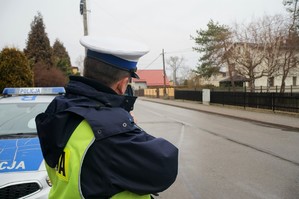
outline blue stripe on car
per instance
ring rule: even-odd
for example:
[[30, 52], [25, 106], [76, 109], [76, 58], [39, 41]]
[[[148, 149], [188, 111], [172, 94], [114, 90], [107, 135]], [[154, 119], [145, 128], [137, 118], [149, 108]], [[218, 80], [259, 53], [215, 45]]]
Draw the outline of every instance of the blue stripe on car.
[[11, 139], [6, 139], [0, 140], [0, 173], [11, 172], [30, 171], [34, 171], [38, 170], [43, 160], [42, 152], [41, 151], [39, 141], [37, 137], [33, 138]]

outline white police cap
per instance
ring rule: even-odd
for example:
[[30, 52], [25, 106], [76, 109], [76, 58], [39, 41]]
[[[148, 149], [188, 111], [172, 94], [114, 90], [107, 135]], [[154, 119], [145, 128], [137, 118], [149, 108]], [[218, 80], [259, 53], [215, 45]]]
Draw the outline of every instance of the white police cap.
[[86, 56], [93, 58], [111, 65], [120, 69], [125, 70], [130, 72], [132, 77], [139, 78], [135, 72], [137, 71], [137, 63], [140, 57], [141, 57], [150, 51], [147, 46], [143, 44], [138, 42], [125, 39], [118, 38], [104, 37], [98, 38], [90, 36], [85, 36], [80, 39], [80, 43], [87, 49]]

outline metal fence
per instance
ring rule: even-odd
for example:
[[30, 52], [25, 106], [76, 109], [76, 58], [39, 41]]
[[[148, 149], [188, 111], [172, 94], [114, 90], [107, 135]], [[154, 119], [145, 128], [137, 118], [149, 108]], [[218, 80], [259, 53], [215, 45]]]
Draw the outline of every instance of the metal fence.
[[[238, 106], [255, 108], [268, 109], [275, 111], [282, 111], [299, 113], [299, 93], [260, 93], [238, 92], [232, 92], [210, 91], [210, 103]], [[179, 90], [175, 90], [175, 99], [182, 99], [196, 101], [202, 101], [202, 91]]]
[[186, 90], [175, 90], [174, 98], [177, 99], [182, 99], [194, 101], [202, 101], [202, 91], [198, 91]]
[[[235, 87], [235, 89], [234, 89], [231, 87], [219, 87], [211, 88], [212, 91], [221, 91], [234, 92], [232, 91], [239, 92], [250, 92], [250, 88], [246, 87]], [[254, 90], [255, 93], [259, 92], [268, 93], [280, 93], [280, 86], [267, 87], [265, 86], [257, 86], [259, 87], [255, 87]], [[294, 86], [290, 85], [292, 86], [285, 86], [285, 90], [284, 93], [299, 93], [299, 86]]]

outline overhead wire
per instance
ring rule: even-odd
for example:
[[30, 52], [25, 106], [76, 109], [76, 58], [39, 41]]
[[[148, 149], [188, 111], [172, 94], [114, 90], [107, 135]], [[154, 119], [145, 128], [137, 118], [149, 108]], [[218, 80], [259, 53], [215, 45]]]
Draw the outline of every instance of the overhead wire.
[[182, 49], [174, 51], [170, 51], [163, 53], [165, 54], [169, 54], [182, 53], [195, 52], [191, 49], [193, 48], [185, 48], [187, 49]]
[[150, 66], [159, 58], [161, 58], [159, 57], [163, 54], [159, 54], [152, 62], [145, 67], [141, 69], [146, 69]]

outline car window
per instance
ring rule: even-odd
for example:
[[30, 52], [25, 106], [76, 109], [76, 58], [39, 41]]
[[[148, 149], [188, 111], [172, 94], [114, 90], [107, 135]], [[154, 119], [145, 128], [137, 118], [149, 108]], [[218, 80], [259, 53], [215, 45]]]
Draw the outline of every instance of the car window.
[[36, 133], [35, 119], [36, 115], [44, 111], [48, 105], [48, 103], [26, 103], [2, 104], [1, 102], [0, 107], [0, 135], [5, 135], [23, 133]]

